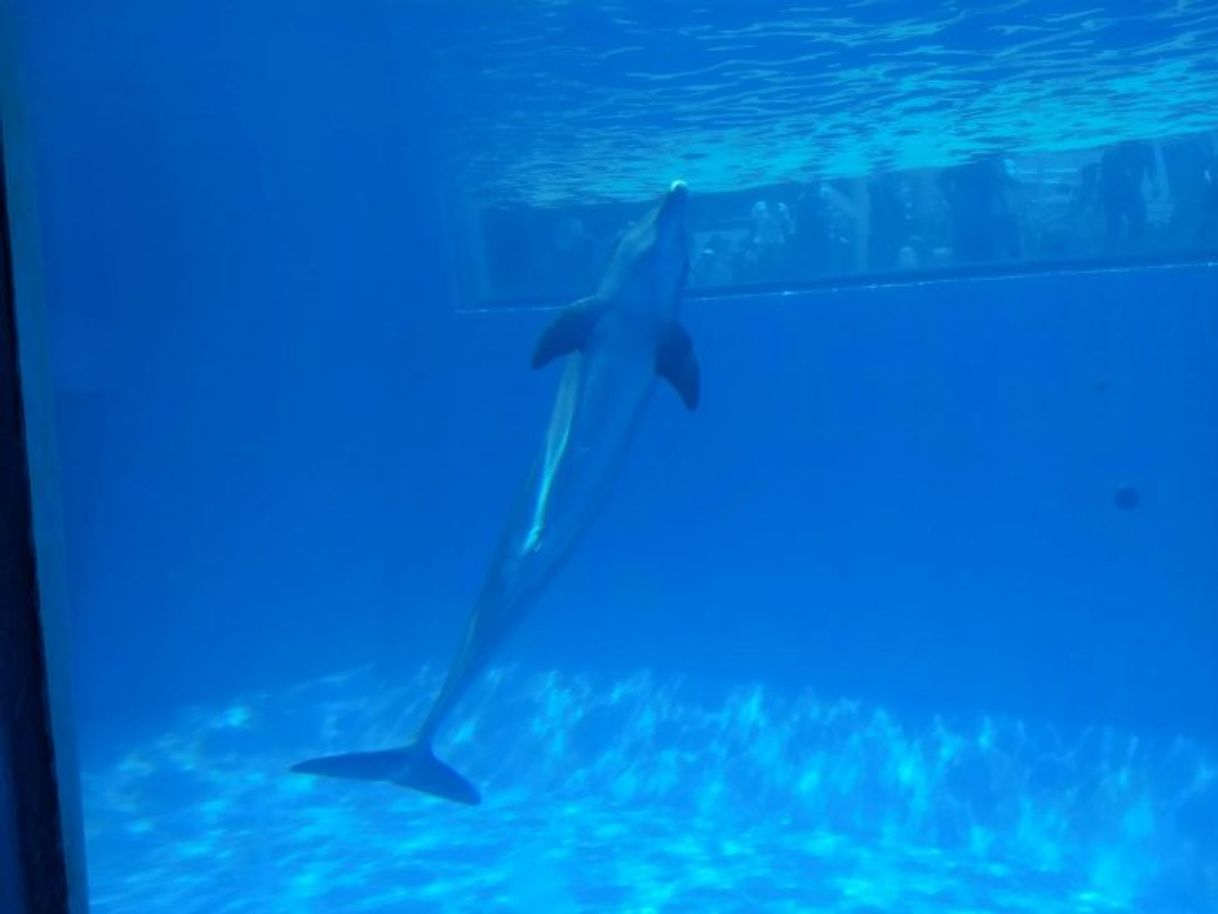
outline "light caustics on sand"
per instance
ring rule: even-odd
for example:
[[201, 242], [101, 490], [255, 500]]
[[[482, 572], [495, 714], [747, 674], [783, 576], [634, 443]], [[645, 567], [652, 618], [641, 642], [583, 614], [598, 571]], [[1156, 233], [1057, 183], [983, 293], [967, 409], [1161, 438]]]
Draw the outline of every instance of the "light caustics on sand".
[[367, 670], [247, 698], [226, 708], [185, 712], [171, 730], [89, 771], [84, 784], [90, 873], [96, 913], [477, 910], [901, 911], [1116, 912], [1198, 914], [1214, 911], [1218, 893], [1218, 765], [1201, 747], [1180, 741], [1162, 743], [1096, 727], [1069, 733], [1016, 720], [903, 722], [881, 708], [745, 686], [715, 694], [644, 675], [618, 680], [494, 670], [469, 698], [469, 714], [438, 748], [493, 789], [482, 808], [457, 807], [396, 788], [294, 777], [283, 772], [285, 760], [342, 747], [383, 744], [409, 732], [439, 680], [433, 671], [388, 691]]

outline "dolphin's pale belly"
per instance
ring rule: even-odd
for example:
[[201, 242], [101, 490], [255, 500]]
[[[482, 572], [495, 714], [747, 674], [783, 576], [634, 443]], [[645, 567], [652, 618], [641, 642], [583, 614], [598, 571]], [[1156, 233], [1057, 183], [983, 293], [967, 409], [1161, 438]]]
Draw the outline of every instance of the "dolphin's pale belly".
[[502, 541], [498, 559], [499, 597], [506, 612], [545, 586], [602, 506], [622, 463], [655, 382], [651, 353], [635, 352], [628, 346], [596, 350], [590, 355], [572, 355], [564, 369], [543, 448], [530, 473]]

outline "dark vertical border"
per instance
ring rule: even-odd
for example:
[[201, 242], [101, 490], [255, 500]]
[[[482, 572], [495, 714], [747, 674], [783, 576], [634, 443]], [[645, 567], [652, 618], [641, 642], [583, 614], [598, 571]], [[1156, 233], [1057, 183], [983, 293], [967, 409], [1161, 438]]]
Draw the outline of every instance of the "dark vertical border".
[[[0, 525], [13, 544], [0, 543], [0, 570], [7, 593], [0, 593], [0, 815], [0, 914], [83, 914], [89, 907], [71, 690], [66, 561], [55, 441], [54, 394], [50, 371], [35, 189], [36, 165], [23, 56], [27, 39], [21, 28], [29, 19], [22, 0], [0, 0], [0, 147], [4, 261], [0, 351], [0, 408], [12, 428], [0, 434]], [[9, 567], [21, 575], [9, 578]]]
[[32, 503], [16, 333], [15, 295], [7, 186], [4, 165], [4, 137], [0, 133], [0, 856], [0, 908], [7, 912], [68, 912], [68, 897], [39, 596], [33, 536]]

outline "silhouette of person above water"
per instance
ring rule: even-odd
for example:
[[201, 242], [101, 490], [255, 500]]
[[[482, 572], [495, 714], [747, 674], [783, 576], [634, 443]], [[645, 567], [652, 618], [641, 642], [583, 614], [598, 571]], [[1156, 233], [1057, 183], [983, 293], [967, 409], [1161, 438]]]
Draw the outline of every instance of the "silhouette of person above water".
[[1168, 246], [1178, 249], [1193, 249], [1203, 242], [1208, 186], [1207, 176], [1214, 154], [1211, 138], [1208, 134], [1190, 134], [1161, 140], [1158, 144], [1162, 183], [1170, 208], [1165, 224], [1156, 230], [1156, 236], [1161, 236]]
[[829, 181], [816, 181], [804, 189], [797, 199], [795, 208], [796, 252], [803, 275], [815, 277], [848, 273], [854, 268], [850, 257], [859, 216], [849, 199]]
[[750, 215], [750, 235], [745, 257], [751, 267], [763, 277], [768, 277], [774, 268], [782, 261], [788, 239], [794, 233], [794, 225], [789, 208], [782, 202], [772, 205], [768, 201], [760, 200], [755, 203]]
[[990, 156], [973, 162], [946, 169], [939, 176], [939, 186], [950, 212], [953, 260], [957, 263], [976, 263], [1019, 257], [1021, 253], [1020, 226], [1014, 200], [1018, 186], [1009, 160], [1002, 156]]
[[1109, 254], [1119, 250], [1139, 250], [1143, 244], [1148, 226], [1146, 201], [1141, 188], [1145, 179], [1153, 181], [1155, 165], [1154, 150], [1148, 142], [1140, 140], [1129, 140], [1118, 144], [1105, 151], [1100, 160], [1098, 194], [1105, 221], [1105, 249]]
[[1203, 171], [1204, 183], [1201, 204], [1201, 216], [1197, 232], [1197, 243], [1202, 247], [1208, 249], [1213, 248], [1218, 249], [1218, 154], [1211, 154]]
[[868, 187], [869, 227], [867, 256], [869, 269], [879, 273], [918, 266], [919, 258], [915, 250], [914, 223], [914, 209], [909, 184], [900, 174], [882, 173], [872, 177]]

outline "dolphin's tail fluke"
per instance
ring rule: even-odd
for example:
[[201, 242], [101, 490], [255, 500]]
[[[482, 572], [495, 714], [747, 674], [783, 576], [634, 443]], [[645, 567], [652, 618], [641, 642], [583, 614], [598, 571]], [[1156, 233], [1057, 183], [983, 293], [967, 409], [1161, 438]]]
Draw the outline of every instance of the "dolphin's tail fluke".
[[319, 757], [296, 764], [290, 769], [295, 772], [360, 780], [385, 781], [422, 791], [444, 799], [475, 806], [482, 801], [477, 788], [458, 772], [435, 756], [429, 744], [422, 742], [416, 742], [404, 748]]

